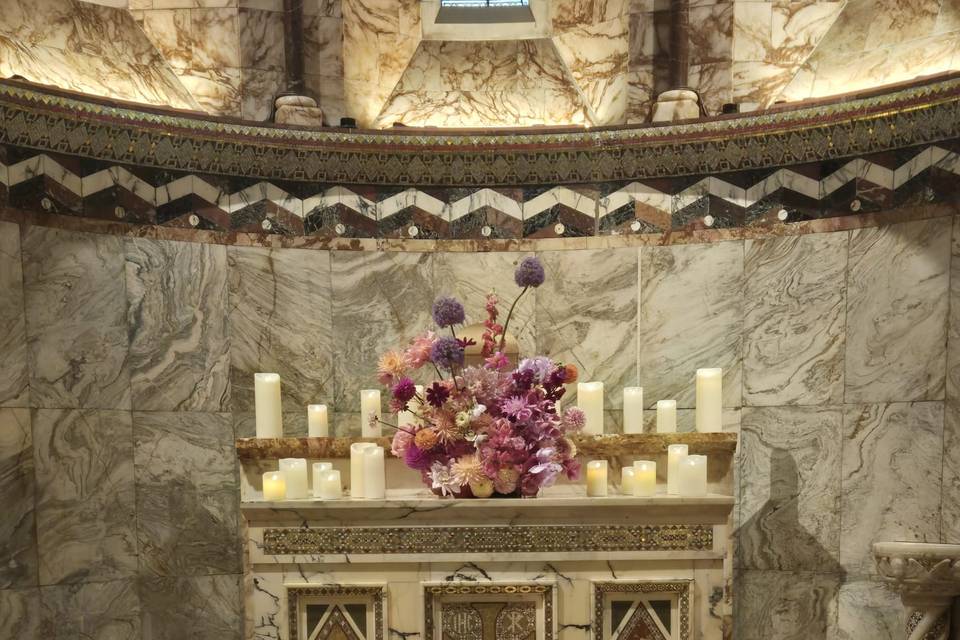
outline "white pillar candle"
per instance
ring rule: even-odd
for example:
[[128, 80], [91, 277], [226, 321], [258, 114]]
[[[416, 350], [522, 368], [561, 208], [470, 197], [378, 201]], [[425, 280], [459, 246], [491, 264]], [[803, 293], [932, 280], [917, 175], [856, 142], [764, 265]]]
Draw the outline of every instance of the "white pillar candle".
[[678, 471], [678, 491], [679, 495], [687, 497], [701, 497], [707, 495], [707, 461], [706, 456], [700, 455], [689, 455], [679, 462]]
[[272, 373], [254, 373], [255, 395], [256, 438], [282, 438], [281, 389], [280, 374]]
[[683, 444], [674, 444], [668, 446], [667, 492], [669, 495], [675, 495], [679, 493], [678, 484], [678, 472], [679, 462], [688, 456], [688, 446]]
[[315, 488], [315, 496], [324, 500], [341, 499], [343, 494], [342, 489], [340, 471], [331, 469], [325, 471], [321, 474], [318, 492]]
[[623, 432], [626, 434], [636, 434], [643, 433], [643, 411], [644, 407], [643, 398], [643, 387], [628, 387], [623, 389]]
[[308, 433], [309, 437], [329, 437], [328, 410], [326, 405], [320, 404], [316, 404], [307, 406], [308, 424]]
[[320, 494], [320, 490], [323, 474], [328, 471], [332, 470], [332, 462], [315, 462], [312, 466], [312, 478], [313, 486], [312, 488], [313, 496], [317, 498], [321, 497]]
[[421, 403], [417, 398], [423, 398], [425, 391], [423, 385], [416, 385], [416, 396], [408, 402], [408, 411], [403, 411], [398, 414], [398, 427], [412, 426], [419, 424], [419, 419], [416, 414], [420, 412]]
[[696, 432], [722, 432], [722, 368], [709, 368], [707, 369], [698, 369], [696, 373]]
[[373, 443], [367, 442], [359, 442], [357, 443], [352, 443], [350, 449], [350, 494], [351, 498], [364, 498], [363, 470], [363, 453], [368, 448], [377, 446]]
[[284, 473], [286, 480], [286, 491], [287, 499], [303, 499], [308, 497], [308, 486], [307, 463], [306, 459], [298, 458], [287, 458], [279, 460], [279, 470]]
[[620, 491], [621, 495], [634, 495], [635, 487], [635, 469], [631, 466], [621, 467], [621, 482]]
[[369, 499], [385, 499], [385, 472], [384, 447], [371, 447], [364, 450], [363, 455], [363, 476], [364, 498]]
[[[363, 438], [369, 438], [380, 437], [382, 433], [381, 426], [379, 420], [381, 413], [381, 398], [380, 391], [376, 389], [370, 390], [361, 390], [360, 394], [361, 410], [361, 433]], [[371, 420], [377, 420], [372, 423]]]
[[633, 495], [637, 496], [648, 497], [655, 495], [656, 487], [656, 462], [647, 460], [639, 460], [634, 462], [633, 466], [634, 470], [634, 491]]
[[597, 435], [603, 434], [604, 417], [603, 412], [604, 408], [603, 395], [603, 382], [586, 382], [577, 384], [577, 398], [578, 406], [585, 414], [585, 425], [583, 430], [584, 434]]
[[607, 473], [608, 465], [606, 460], [593, 460], [588, 463], [587, 468], [586, 487], [587, 495], [593, 497], [598, 497], [607, 496]]
[[657, 433], [673, 433], [677, 431], [676, 418], [676, 400], [659, 400], [657, 403], [657, 422], [656, 429]]
[[280, 471], [271, 471], [263, 474], [263, 497], [265, 501], [282, 501], [286, 499], [286, 482], [284, 473]]

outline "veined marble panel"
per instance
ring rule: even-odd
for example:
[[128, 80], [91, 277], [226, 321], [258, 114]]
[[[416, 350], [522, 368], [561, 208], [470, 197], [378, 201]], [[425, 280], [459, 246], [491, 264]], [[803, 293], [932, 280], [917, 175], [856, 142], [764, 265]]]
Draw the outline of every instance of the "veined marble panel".
[[881, 582], [865, 578], [852, 580], [843, 584], [840, 588], [838, 606], [838, 614], [835, 633], [831, 636], [831, 640], [859, 640], [863, 638], [870, 638], [874, 640], [900, 640], [903, 636], [904, 623], [902, 619], [903, 606], [898, 595]]
[[[329, 402], [333, 397], [334, 350], [330, 264], [330, 253], [302, 250], [276, 250], [237, 247], [228, 249], [230, 302], [232, 407], [234, 411], [252, 411], [254, 406], [253, 391], [253, 374], [269, 370], [280, 374], [283, 387], [284, 409], [304, 411], [307, 404]], [[341, 345], [347, 341], [337, 338]]]
[[944, 394], [945, 350], [948, 300], [951, 221], [946, 218], [928, 220], [853, 231], [850, 237], [847, 294], [847, 330], [845, 360], [845, 401], [850, 402], [874, 402], [942, 399]]
[[245, 69], [242, 74], [241, 93], [241, 118], [258, 121], [269, 121], [273, 112], [275, 99], [279, 93], [285, 89], [285, 72], [280, 69], [261, 70], [257, 69]]
[[642, 248], [640, 252], [640, 295], [638, 339], [639, 349], [640, 382], [645, 390], [645, 402], [650, 406], [660, 399], [676, 399], [680, 408], [694, 408], [694, 382], [696, 369], [704, 367], [723, 367], [723, 406], [736, 407], [741, 404], [741, 361], [743, 310], [743, 243], [724, 242], [716, 244]]
[[850, 573], [869, 575], [876, 573], [870, 544], [884, 540], [936, 542], [940, 535], [940, 501], [943, 448], [943, 402], [918, 402], [871, 405], [849, 405], [845, 408], [842, 471], [840, 562]]
[[232, 8], [191, 9], [192, 59], [192, 68], [197, 69], [216, 69], [241, 67], [239, 10]]
[[22, 240], [28, 355], [32, 404], [41, 407], [80, 407], [122, 409], [130, 407], [130, 389], [123, 267], [123, 239], [114, 236], [77, 233], [40, 227], [29, 227], [23, 232]]
[[844, 324], [846, 311], [845, 292], [848, 234], [834, 233], [746, 241], [744, 264], [744, 299], [743, 392], [745, 404], [775, 406], [797, 404], [840, 404], [843, 400], [843, 370]]
[[36, 588], [28, 589], [0, 589], [0, 629], [3, 629], [11, 640], [15, 638], [39, 638], [40, 626], [40, 590]]
[[744, 568], [789, 571], [837, 571], [840, 527], [840, 457], [842, 438], [842, 407], [805, 408], [771, 407], [767, 408], [744, 408], [742, 412], [740, 464], [740, 524], [737, 534], [740, 566]]
[[134, 459], [137, 499], [137, 532], [140, 572], [147, 575], [174, 576], [237, 573], [240, 569], [240, 542], [237, 534], [239, 489], [234, 456], [234, 430], [230, 414], [135, 412], [133, 417], [134, 435]]
[[284, 69], [284, 45], [283, 12], [241, 8], [239, 12], [239, 28], [238, 37], [240, 56], [240, 65], [244, 70], [251, 69]]
[[942, 520], [941, 541], [947, 543], [960, 544], [960, 223], [955, 218], [952, 236], [950, 290], [950, 304], [947, 349], [946, 398], [945, 410], [941, 516]]
[[144, 631], [152, 638], [158, 640], [181, 640], [184, 636], [184, 630], [188, 628], [190, 636], [200, 638], [215, 638], [219, 640], [237, 640], [241, 639], [242, 613], [242, 575], [215, 575], [214, 576], [169, 578], [159, 577], [141, 578], [139, 582], [143, 625]]
[[175, 69], [180, 70], [188, 68], [192, 65], [193, 59], [192, 27], [190, 9], [165, 9], [145, 11], [143, 15], [142, 27], [149, 39], [160, 52], [165, 60]]
[[129, 412], [85, 410], [40, 410], [33, 411], [34, 450], [36, 481], [36, 516], [38, 543], [40, 585], [120, 578], [133, 575], [137, 567], [136, 544], [134, 527], [135, 509], [132, 424]]
[[126, 284], [128, 300], [128, 322], [131, 343], [130, 356], [132, 403], [134, 409], [160, 411], [168, 410], [219, 411], [229, 407], [229, 343], [227, 310], [227, 252], [224, 246], [141, 239], [133, 239], [126, 242]]
[[27, 406], [29, 399], [27, 356], [27, 343], [25, 323], [24, 297], [19, 225], [0, 221], [0, 406]]
[[[40, 638], [93, 638], [97, 640], [132, 640], [141, 636], [140, 604], [136, 580], [131, 579], [41, 587]], [[144, 630], [150, 638], [150, 626], [144, 625]]]
[[[36, 586], [38, 579], [38, 568], [36, 530], [34, 521], [35, 489], [32, 433], [29, 408], [2, 408], [0, 412], [0, 483], [4, 488], [0, 496], [0, 510], [4, 515], [0, 522], [0, 589]], [[0, 621], [5, 617], [0, 612]]]
[[182, 72], [179, 76], [180, 80], [203, 110], [214, 115], [239, 116], [241, 112], [242, 99], [241, 90], [241, 73], [239, 68], [222, 67], [213, 69], [192, 69]]
[[740, 6], [742, 3], [720, 2], [691, 6], [689, 10], [689, 49], [691, 65], [724, 62], [732, 59], [734, 38], [734, 6]]
[[836, 602], [842, 579], [839, 575], [777, 571], [742, 571], [734, 579], [736, 598], [733, 638], [737, 640], [827, 640], [836, 621], [837, 611]]
[[618, 123], [625, 115], [627, 104], [627, 77], [629, 54], [629, 17], [621, 16], [604, 22], [582, 25], [554, 36], [553, 40], [559, 52], [590, 107], [593, 123], [597, 125]]
[[435, 329], [431, 317], [431, 308], [435, 297], [433, 255], [424, 253], [332, 252], [332, 283], [333, 331], [336, 341], [332, 346], [335, 376], [334, 411], [354, 411], [358, 405], [360, 389], [379, 388], [376, 378], [377, 361], [384, 351], [404, 347], [411, 338], [428, 329]]
[[343, 52], [343, 23], [342, 18], [319, 15], [304, 15], [304, 55], [305, 73], [329, 76], [339, 78], [341, 83], [344, 71]]
[[[604, 381], [606, 390], [604, 406], [615, 409], [622, 406], [621, 387], [638, 385], [637, 336], [637, 313], [638, 253], [636, 249], [623, 249], [543, 252], [539, 254], [546, 271], [546, 282], [536, 290], [536, 309], [537, 353], [578, 366], [580, 381]], [[576, 385], [569, 387], [564, 403], [576, 403]]]

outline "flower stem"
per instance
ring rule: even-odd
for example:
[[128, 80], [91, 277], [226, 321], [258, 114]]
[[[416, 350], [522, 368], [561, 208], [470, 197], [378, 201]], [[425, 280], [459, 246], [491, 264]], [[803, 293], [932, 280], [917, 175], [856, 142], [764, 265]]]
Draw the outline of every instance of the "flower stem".
[[500, 342], [499, 349], [502, 352], [504, 348], [508, 328], [512, 315], [517, 304], [521, 297], [525, 294], [529, 287], [525, 287], [515, 299], [511, 305], [506, 320], [504, 324]]

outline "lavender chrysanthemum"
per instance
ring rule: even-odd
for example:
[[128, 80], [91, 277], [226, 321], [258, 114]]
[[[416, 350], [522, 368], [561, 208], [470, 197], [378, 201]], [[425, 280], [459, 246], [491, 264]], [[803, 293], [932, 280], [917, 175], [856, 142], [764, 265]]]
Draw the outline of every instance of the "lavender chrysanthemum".
[[465, 317], [465, 313], [463, 305], [453, 297], [445, 296], [440, 296], [435, 300], [432, 310], [432, 315], [435, 322], [439, 327], [448, 327], [459, 324], [463, 324]]
[[434, 344], [431, 350], [431, 359], [439, 368], [451, 371], [455, 368], [463, 366], [464, 360], [464, 350], [460, 343], [453, 337], [440, 337]]
[[518, 286], [523, 287], [538, 287], [545, 281], [545, 273], [543, 265], [537, 257], [525, 257], [518, 266], [515, 272], [515, 281]]

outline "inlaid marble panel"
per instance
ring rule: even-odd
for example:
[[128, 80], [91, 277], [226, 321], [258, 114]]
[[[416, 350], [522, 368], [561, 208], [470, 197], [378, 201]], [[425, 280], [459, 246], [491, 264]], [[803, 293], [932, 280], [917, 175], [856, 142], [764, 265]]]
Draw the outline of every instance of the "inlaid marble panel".
[[147, 637], [152, 637], [150, 627], [146, 625], [141, 626], [140, 609], [137, 585], [135, 579], [125, 579], [71, 585], [49, 586], [41, 588], [40, 638], [92, 638], [98, 640], [134, 640], [141, 637], [141, 629]]
[[[604, 381], [606, 390], [604, 402], [607, 408], [619, 408], [622, 404], [621, 387], [637, 385], [637, 308], [638, 254], [636, 249], [548, 251], [539, 254], [546, 271], [546, 281], [536, 291], [537, 352], [563, 362], [571, 362], [579, 368], [579, 381]], [[576, 402], [576, 387], [570, 386], [564, 402]]]
[[23, 408], [2, 408], [0, 412], [0, 484], [4, 488], [0, 495], [0, 513], [4, 514], [0, 522], [0, 589], [35, 586], [38, 579], [38, 566], [34, 518], [35, 490], [32, 433], [29, 409]]
[[735, 578], [736, 604], [734, 608], [734, 621], [733, 638], [743, 640], [832, 640], [831, 632], [837, 616], [836, 602], [841, 583], [841, 576], [807, 572], [801, 573], [781, 571], [742, 571]]
[[134, 527], [135, 507], [132, 426], [130, 412], [86, 410], [41, 410], [33, 411], [34, 460], [36, 477], [36, 521], [38, 541], [40, 585], [120, 578], [132, 575], [137, 569], [136, 544]]
[[847, 333], [845, 357], [845, 397], [847, 402], [876, 402], [943, 399], [944, 387], [951, 220], [937, 219], [853, 231], [850, 238], [847, 295]]
[[130, 408], [130, 388], [125, 301], [123, 240], [116, 236], [84, 234], [39, 227], [25, 228], [22, 240], [28, 355], [32, 404], [42, 407]]
[[332, 348], [336, 383], [333, 404], [336, 411], [354, 411], [359, 402], [359, 390], [367, 388], [379, 388], [376, 378], [377, 360], [385, 350], [404, 347], [409, 340], [428, 328], [434, 328], [430, 313], [436, 293], [433, 284], [433, 255], [424, 253], [338, 252], [332, 252], [333, 335], [337, 337]]
[[821, 407], [813, 408], [771, 407], [767, 408], [744, 408], [742, 412], [739, 467], [740, 485], [740, 524], [737, 534], [740, 566], [744, 568], [795, 571], [837, 571], [840, 523], [840, 457], [842, 438], [842, 407]]
[[3, 629], [9, 638], [39, 638], [40, 620], [40, 590], [36, 588], [28, 589], [0, 589], [0, 629]]
[[694, 384], [696, 369], [704, 367], [723, 367], [723, 406], [736, 407], [741, 403], [741, 358], [743, 310], [743, 243], [725, 242], [710, 245], [684, 245], [642, 248], [640, 252], [640, 295], [638, 341], [639, 345], [640, 381], [645, 390], [645, 402], [651, 407], [659, 399], [676, 399], [680, 408], [694, 408]]
[[[487, 292], [495, 292], [500, 300], [498, 307], [500, 313], [499, 322], [504, 322], [511, 305], [521, 291], [514, 281], [515, 266], [528, 254], [512, 252], [490, 252], [488, 253], [464, 254], [438, 253], [434, 259], [434, 286], [439, 295], [453, 295], [465, 305], [467, 324], [480, 323], [486, 319], [485, 300]], [[519, 342], [521, 356], [536, 355], [535, 308], [536, 290], [528, 290], [520, 300], [515, 309], [508, 330]]]
[[24, 298], [20, 242], [20, 229], [18, 225], [6, 222], [0, 222], [0, 406], [26, 406], [29, 400], [29, 394], [27, 360], [27, 344], [24, 313]]
[[144, 635], [156, 640], [181, 640], [184, 636], [184, 630], [188, 628], [191, 637], [225, 640], [237, 640], [241, 639], [242, 613], [242, 575], [216, 575], [211, 576], [188, 578], [166, 578], [162, 577], [140, 578], [139, 585]]
[[242, 7], [239, 11], [239, 36], [240, 66], [244, 69], [284, 69], [284, 50], [283, 13], [278, 11], [268, 11]]
[[231, 415], [225, 414], [135, 412], [133, 417], [134, 431], [134, 457], [137, 499], [137, 535], [141, 573], [174, 576], [231, 573], [239, 572], [238, 503], [239, 490], [234, 461], [234, 432]]
[[283, 401], [285, 410], [305, 410], [306, 404], [327, 402], [333, 398], [334, 343], [331, 331], [332, 315], [330, 271], [330, 254], [326, 252], [284, 249], [236, 248], [228, 249], [230, 302], [232, 404], [234, 411], [253, 411], [253, 374], [269, 370], [280, 374], [283, 387]]
[[599, 125], [619, 122], [623, 118], [627, 105], [627, 76], [629, 53], [629, 20], [626, 15], [601, 22], [584, 24], [555, 35], [553, 39], [559, 53], [586, 100], [591, 110], [593, 123]]
[[903, 636], [903, 606], [899, 596], [884, 584], [874, 579], [865, 578], [851, 580], [840, 587], [838, 606], [838, 614], [835, 633], [830, 638], [838, 640], [858, 640], [862, 638], [869, 638], [875, 640], [900, 640]]
[[838, 404], [843, 402], [843, 370], [844, 324], [846, 312], [845, 293], [848, 236], [845, 232], [746, 241], [744, 265], [744, 308], [743, 383], [744, 405]]
[[940, 502], [943, 435], [943, 402], [919, 402], [872, 405], [848, 405], [845, 409], [842, 472], [840, 562], [849, 572], [864, 575], [876, 573], [870, 546], [873, 542], [887, 540], [937, 542], [940, 534]]
[[131, 343], [130, 358], [132, 405], [135, 410], [183, 410], [218, 411], [229, 407], [229, 352], [226, 247], [217, 245], [132, 239], [126, 242], [126, 286], [128, 301], [127, 315]]

